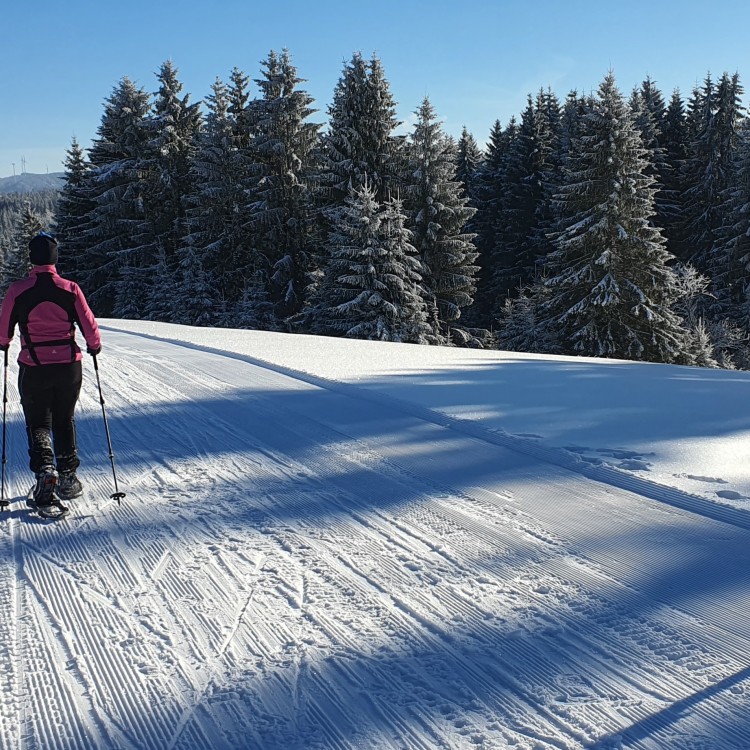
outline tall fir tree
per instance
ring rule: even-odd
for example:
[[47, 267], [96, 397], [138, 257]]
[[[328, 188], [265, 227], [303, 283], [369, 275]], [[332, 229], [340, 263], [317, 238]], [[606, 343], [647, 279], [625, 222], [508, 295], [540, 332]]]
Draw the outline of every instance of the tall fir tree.
[[146, 120], [150, 105], [149, 95], [126, 77], [121, 79], [106, 102], [101, 122], [89, 153], [90, 171], [85, 182], [85, 195], [93, 204], [79, 238], [68, 240], [80, 255], [77, 266], [80, 282], [95, 313], [104, 317], [112, 315], [120, 278], [121, 256], [128, 251], [143, 217], [142, 187], [139, 165], [144, 153], [147, 139]]
[[713, 303], [711, 307], [713, 319], [726, 319], [745, 325], [746, 291], [750, 285], [750, 123], [746, 118], [741, 129], [735, 150], [731, 181], [725, 193], [725, 222], [716, 232], [717, 238], [710, 257], [710, 272]]
[[689, 146], [688, 156], [683, 167], [683, 178], [685, 186], [685, 208], [683, 220], [683, 236], [691, 254], [688, 259], [702, 272], [709, 272], [711, 252], [725, 219], [724, 210], [725, 191], [730, 183], [738, 130], [742, 112], [740, 101], [742, 90], [738, 77], [724, 73], [717, 86], [708, 75], [701, 90], [694, 91], [688, 114], [689, 133], [693, 136]]
[[420, 264], [414, 247], [410, 244], [401, 202], [394, 198], [383, 208], [377, 202], [374, 190], [366, 184], [356, 190], [351, 189], [344, 211], [338, 214], [329, 241], [328, 262], [316, 302], [315, 327], [318, 332], [372, 340], [424, 343], [432, 336], [420, 287]]
[[257, 258], [254, 236], [246, 230], [250, 217], [248, 198], [252, 185], [253, 157], [251, 149], [254, 131], [246, 108], [249, 102], [248, 77], [234, 67], [229, 87], [218, 78], [212, 86], [212, 92], [206, 99], [207, 115], [191, 165], [193, 191], [186, 200], [186, 223], [187, 235], [184, 244], [192, 246], [199, 257], [206, 282], [214, 287], [217, 300], [215, 308], [216, 322], [231, 326], [235, 306], [244, 305], [245, 287], [253, 282], [261, 263]]
[[474, 264], [478, 255], [472, 240], [474, 235], [465, 232], [464, 228], [475, 212], [463, 195], [462, 184], [456, 180], [456, 148], [454, 142], [444, 134], [429, 99], [425, 98], [416, 112], [417, 120], [409, 145], [409, 183], [405, 186], [406, 206], [412, 217], [414, 244], [419, 252], [423, 268], [425, 291], [437, 314], [433, 331], [435, 339], [447, 343], [467, 343], [472, 337], [458, 325], [462, 310], [472, 304], [476, 288], [475, 279], [478, 269]]
[[66, 276], [76, 282], [83, 283], [78, 265], [85, 263], [84, 257], [85, 247], [83, 240], [85, 233], [85, 228], [94, 205], [89, 196], [88, 178], [92, 167], [77, 140], [73, 138], [70, 147], [66, 153], [64, 181], [57, 206], [56, 217], [56, 231], [63, 250], [60, 261]]
[[663, 230], [673, 224], [678, 213], [677, 195], [667, 187], [673, 179], [673, 168], [667, 153], [664, 131], [667, 112], [662, 93], [648, 76], [638, 89], [634, 90], [631, 100], [631, 108], [644, 145], [649, 163], [647, 174], [653, 177], [656, 190], [654, 224]]
[[49, 231], [49, 226], [45, 227], [43, 218], [32, 207], [30, 202], [26, 202], [19, 216], [16, 231], [15, 246], [16, 250], [7, 262], [3, 286], [5, 290], [12, 282], [25, 277], [31, 268], [28, 253], [28, 242], [41, 231]]
[[355, 53], [344, 69], [334, 91], [333, 101], [329, 108], [329, 128], [322, 137], [321, 154], [320, 193], [323, 205], [336, 208], [343, 205], [350, 187], [356, 189], [367, 183], [380, 201], [397, 192], [402, 162], [401, 148], [403, 139], [393, 133], [400, 124], [396, 117], [396, 105], [379, 60], [375, 57], [366, 62], [360, 53]]
[[673, 272], [669, 266], [672, 256], [665, 250], [663, 236], [651, 224], [654, 214], [655, 189], [652, 178], [646, 174], [649, 162], [631, 113], [610, 72], [602, 82], [590, 111], [583, 118], [579, 135], [574, 139], [565, 182], [558, 197], [561, 214], [561, 227], [555, 241], [557, 249], [548, 260], [549, 277], [546, 283], [550, 296], [543, 306], [543, 316], [556, 331], [564, 351], [585, 355], [665, 362], [686, 362], [686, 338], [679, 318], [671, 309], [679, 297]]
[[495, 307], [494, 276], [496, 265], [496, 254], [497, 238], [502, 226], [501, 216], [504, 191], [504, 168], [507, 154], [517, 132], [516, 120], [512, 118], [507, 128], [503, 128], [500, 120], [495, 121], [490, 132], [485, 156], [476, 174], [475, 187], [476, 214], [470, 221], [471, 231], [476, 235], [474, 240], [477, 254], [476, 294], [474, 304], [467, 308], [467, 319], [472, 326], [489, 328], [492, 324], [492, 315]]
[[163, 320], [164, 302], [158, 296], [162, 294], [163, 280], [156, 277], [158, 273], [176, 274], [179, 263], [177, 252], [187, 231], [186, 222], [187, 197], [193, 193], [190, 169], [197, 146], [202, 120], [198, 104], [191, 104], [189, 94], [182, 95], [183, 88], [174, 65], [168, 60], [162, 64], [158, 76], [159, 88], [155, 95], [152, 114], [148, 121], [149, 136], [145, 155], [138, 166], [144, 177], [142, 189], [144, 217], [128, 253], [123, 254], [123, 266], [152, 269], [149, 275], [149, 294], [145, 312], [150, 319]]
[[666, 110], [662, 126], [662, 142], [664, 150], [664, 157], [667, 167], [662, 176], [664, 201], [662, 205], [660, 220], [667, 243], [667, 248], [675, 257], [685, 259], [691, 255], [686, 245], [682, 228], [684, 224], [683, 218], [685, 210], [683, 175], [683, 168], [688, 152], [685, 106], [679, 89], [674, 89]]
[[472, 207], [476, 208], [477, 197], [476, 193], [478, 173], [483, 160], [483, 154], [475, 138], [464, 125], [457, 146], [457, 156], [456, 179], [462, 183], [465, 195], [469, 200]]
[[299, 312], [303, 304], [313, 252], [315, 221], [313, 200], [310, 187], [313, 155], [318, 142], [319, 125], [306, 121], [316, 111], [310, 107], [314, 100], [298, 85], [303, 83], [290, 59], [288, 50], [279, 55], [271, 51], [263, 64], [263, 77], [256, 82], [262, 96], [250, 104], [250, 116], [255, 135], [251, 147], [255, 158], [254, 179], [248, 225], [252, 232], [267, 281], [268, 298], [274, 306], [277, 318], [282, 320]]
[[493, 298], [493, 311], [498, 312], [507, 297], [515, 296], [532, 279], [535, 261], [531, 239], [534, 232], [537, 207], [542, 194], [542, 182], [538, 172], [540, 152], [540, 145], [537, 139], [536, 111], [530, 95], [516, 135], [510, 145], [504, 161], [502, 173], [503, 186], [501, 202], [501, 212], [495, 232], [493, 262], [493, 282], [491, 288]]

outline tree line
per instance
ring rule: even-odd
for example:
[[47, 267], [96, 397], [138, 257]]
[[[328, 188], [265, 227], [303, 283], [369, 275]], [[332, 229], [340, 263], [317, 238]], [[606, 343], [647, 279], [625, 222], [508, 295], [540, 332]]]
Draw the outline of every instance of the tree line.
[[217, 78], [202, 108], [185, 94], [172, 62], [162, 64], [154, 96], [123, 77], [107, 99], [97, 136], [86, 153], [74, 139], [66, 157], [66, 179], [55, 210], [63, 271], [82, 285], [98, 316], [157, 320], [197, 325], [257, 328], [427, 344], [474, 346], [726, 367], [748, 367], [748, 265], [750, 254], [750, 126], [743, 112], [739, 75], [707, 76], [686, 101], [675, 90], [668, 103], [650, 78], [625, 98], [610, 72], [593, 94], [570, 92], [562, 102], [549, 88], [529, 97], [521, 118], [493, 124], [485, 150], [465, 128], [458, 140], [446, 135], [428, 97], [418, 105], [412, 132], [400, 136], [395, 104], [379, 58], [353, 54], [335, 87], [325, 127], [313, 121], [316, 109], [286, 51], [268, 53], [251, 97], [250, 78], [235, 67], [227, 83]]

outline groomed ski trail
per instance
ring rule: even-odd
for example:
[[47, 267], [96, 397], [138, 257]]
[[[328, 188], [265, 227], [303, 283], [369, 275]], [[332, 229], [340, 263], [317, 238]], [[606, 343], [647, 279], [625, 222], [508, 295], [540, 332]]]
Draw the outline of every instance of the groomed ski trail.
[[599, 482], [401, 409], [398, 403], [357, 398], [356, 390], [329, 388], [236, 358], [109, 329], [100, 365], [124, 501], [121, 506], [107, 500], [112, 490], [96, 386], [88, 363], [77, 428], [87, 492], [64, 521], [46, 523], [29, 515], [22, 502], [28, 475], [17, 393], [11, 388], [8, 477], [13, 505], [0, 521], [0, 681], [0, 745], [4, 748], [300, 748], [670, 748], [698, 750], [750, 748], [750, 554], [746, 530]]

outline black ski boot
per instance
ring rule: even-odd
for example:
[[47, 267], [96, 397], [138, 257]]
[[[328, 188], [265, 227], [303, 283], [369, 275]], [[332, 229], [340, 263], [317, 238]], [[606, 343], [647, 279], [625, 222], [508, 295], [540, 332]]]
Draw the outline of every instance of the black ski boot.
[[69, 509], [61, 504], [55, 496], [55, 488], [58, 476], [54, 468], [49, 467], [36, 473], [36, 483], [30, 491], [27, 497], [27, 505], [38, 513], [41, 517], [53, 519], [61, 518], [68, 514]]
[[79, 497], [83, 494], [83, 485], [77, 477], [75, 471], [60, 472], [55, 488], [55, 494], [61, 500], [69, 501]]

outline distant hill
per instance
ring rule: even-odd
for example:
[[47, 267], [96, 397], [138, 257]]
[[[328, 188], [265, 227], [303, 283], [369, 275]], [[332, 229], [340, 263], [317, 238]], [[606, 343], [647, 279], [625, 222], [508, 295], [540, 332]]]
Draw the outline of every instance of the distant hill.
[[64, 182], [64, 172], [58, 172], [56, 173], [39, 174], [25, 173], [10, 177], [0, 178], [0, 194], [15, 193], [26, 193], [62, 189]]

